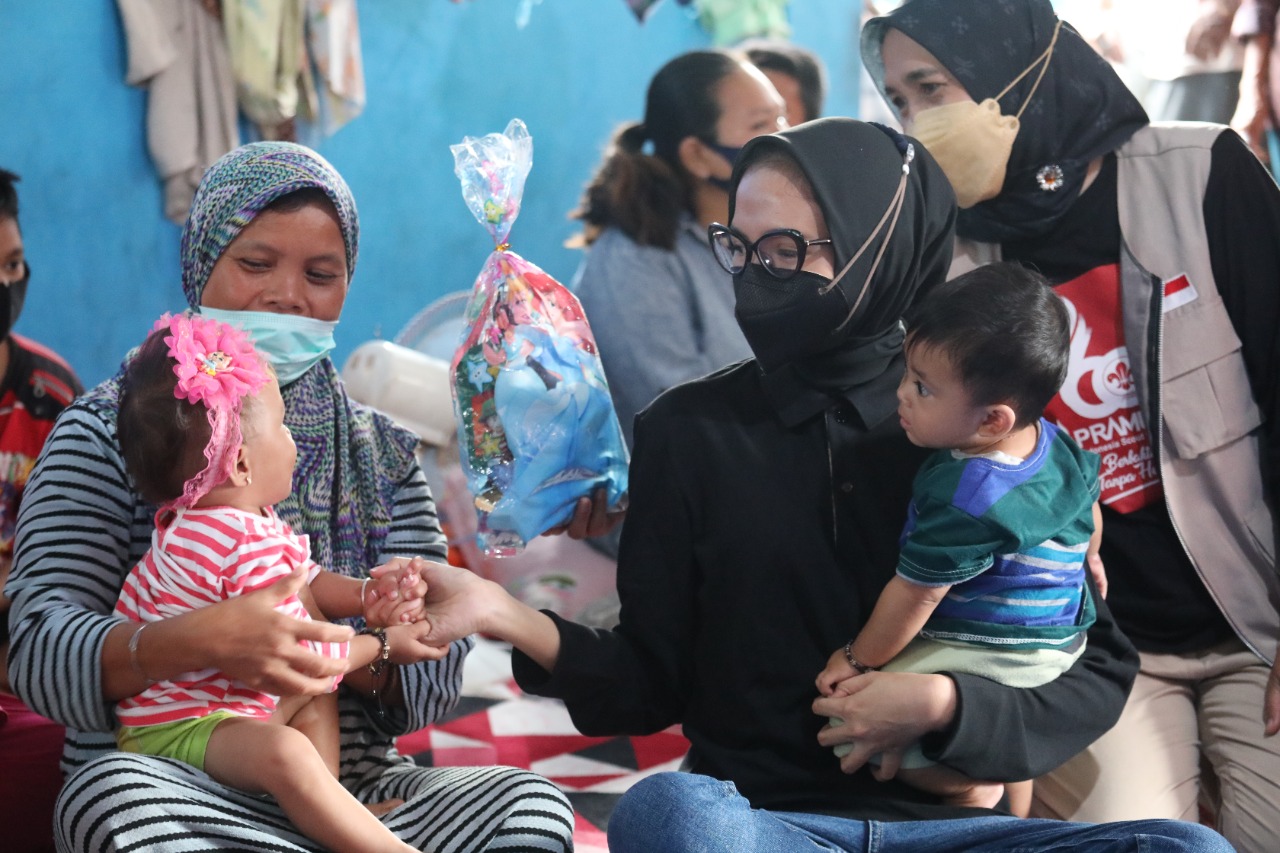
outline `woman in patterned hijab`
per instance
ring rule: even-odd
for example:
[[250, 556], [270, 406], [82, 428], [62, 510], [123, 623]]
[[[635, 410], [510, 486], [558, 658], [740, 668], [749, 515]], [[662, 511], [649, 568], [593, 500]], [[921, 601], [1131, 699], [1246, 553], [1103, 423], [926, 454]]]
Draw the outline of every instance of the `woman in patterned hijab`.
[[[277, 613], [272, 606], [301, 587], [301, 577], [148, 626], [146, 633], [110, 614], [125, 576], [149, 544], [155, 511], [133, 490], [124, 473], [115, 427], [122, 383], [119, 374], [79, 399], [60, 419], [30, 479], [18, 524], [15, 574], [5, 592], [13, 598], [12, 685], [33, 709], [68, 726], [64, 765], [75, 768], [63, 790], [57, 822], [59, 849], [81, 851], [135, 847], [162, 851], [197, 843], [251, 850], [313, 850], [272, 802], [220, 785], [191, 767], [148, 756], [113, 752], [114, 702], [142, 691], [150, 681], [204, 668], [217, 668], [255, 688], [282, 695], [325, 692], [336, 674], [333, 664], [299, 646], [299, 640], [341, 641], [351, 629], [322, 622], [302, 623]], [[301, 145], [263, 141], [238, 148], [214, 163], [200, 184], [182, 240], [183, 287], [191, 309], [244, 327], [277, 370], [297, 451], [293, 493], [275, 508], [294, 530], [309, 537], [313, 559], [333, 571], [362, 578], [378, 564], [418, 555], [443, 560], [447, 549], [425, 479], [414, 457], [416, 437], [347, 397], [328, 354], [358, 253], [356, 207], [346, 183], [322, 157]], [[434, 851], [468, 851], [492, 846], [564, 852], [572, 846], [572, 812], [564, 796], [546, 779], [516, 768], [421, 768], [395, 752], [393, 737], [428, 725], [452, 708], [459, 696], [463, 661], [472, 644], [468, 639], [452, 644], [442, 661], [424, 661], [424, 648], [390, 648], [389, 676], [362, 670], [346, 673], [339, 692], [341, 781], [362, 802], [394, 807], [385, 821], [406, 843]]]
[[[290, 526], [308, 532], [316, 561], [353, 576], [378, 563], [397, 489], [416, 466], [413, 456], [417, 438], [347, 398], [328, 353], [358, 255], [359, 228], [355, 202], [346, 183], [327, 161], [303, 146], [284, 141], [247, 144], [225, 155], [210, 168], [197, 190], [181, 243], [182, 285], [190, 307], [206, 315], [245, 328], [278, 373], [286, 406], [286, 420], [299, 449], [292, 496], [277, 508]], [[281, 255], [276, 247], [260, 245], [259, 229], [283, 222], [312, 221], [318, 238], [329, 242], [329, 248], [312, 252], [309, 236], [299, 236], [296, 256]]]

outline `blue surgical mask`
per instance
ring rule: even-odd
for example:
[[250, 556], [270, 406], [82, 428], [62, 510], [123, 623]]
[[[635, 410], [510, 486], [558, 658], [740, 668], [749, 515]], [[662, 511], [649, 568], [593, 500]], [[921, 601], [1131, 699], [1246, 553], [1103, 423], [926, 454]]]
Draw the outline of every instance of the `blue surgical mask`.
[[329, 354], [335, 348], [334, 331], [338, 321], [325, 321], [298, 315], [250, 311], [230, 311], [201, 306], [199, 310], [202, 315], [243, 329], [252, 339], [257, 350], [270, 362], [276, 373], [279, 384], [285, 386], [296, 380]]

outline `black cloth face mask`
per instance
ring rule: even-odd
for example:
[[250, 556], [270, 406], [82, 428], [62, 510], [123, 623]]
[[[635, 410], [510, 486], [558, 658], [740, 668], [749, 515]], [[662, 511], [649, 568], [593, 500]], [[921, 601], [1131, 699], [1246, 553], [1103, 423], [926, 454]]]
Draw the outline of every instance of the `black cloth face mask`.
[[[742, 150], [742, 146], [726, 146], [712, 141], [702, 140], [705, 145], [717, 153], [726, 160], [732, 169], [736, 164]], [[726, 179], [713, 176], [707, 176], [706, 181], [726, 192], [730, 192], [733, 187], [732, 178]]]
[[24, 304], [31, 273], [30, 263], [25, 263], [24, 277], [6, 285], [0, 285], [0, 339], [7, 337], [21, 314]]
[[[848, 330], [870, 287], [884, 252], [890, 244], [903, 206], [911, 163], [914, 159], [914, 146], [904, 138], [885, 130], [900, 148], [903, 158], [899, 182], [893, 196], [878, 222], [833, 279], [803, 269], [783, 281], [770, 274], [763, 265], [749, 263], [734, 277], [735, 295], [735, 316], [762, 370], [769, 373], [786, 364], [797, 364], [842, 346], [850, 352], [877, 338], [896, 333], [896, 324], [863, 341]], [[843, 282], [864, 254], [873, 259], [855, 293], [851, 293]]]
[[838, 334], [851, 308], [842, 289], [831, 285], [832, 279], [802, 270], [786, 281], [771, 276], [761, 264], [748, 264], [733, 280], [735, 296], [735, 317], [762, 370], [768, 374], [784, 365], [821, 353], [844, 340]]

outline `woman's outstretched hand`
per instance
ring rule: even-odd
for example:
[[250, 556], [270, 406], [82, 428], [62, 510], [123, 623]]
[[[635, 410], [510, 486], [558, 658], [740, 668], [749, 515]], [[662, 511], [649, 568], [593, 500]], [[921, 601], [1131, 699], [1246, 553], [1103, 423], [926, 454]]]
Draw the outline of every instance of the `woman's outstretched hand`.
[[445, 564], [425, 562], [420, 573], [428, 588], [425, 597], [426, 621], [432, 626], [423, 643], [441, 646], [475, 633], [488, 634], [509, 643], [548, 671], [554, 670], [560, 651], [560, 632], [550, 617], [518, 601], [499, 585], [484, 579], [468, 570]]
[[426, 620], [430, 625], [430, 631], [422, 638], [422, 642], [445, 647], [452, 642], [475, 633], [490, 631], [489, 620], [499, 599], [506, 596], [505, 590], [466, 569], [446, 564], [422, 561], [419, 569], [426, 586], [425, 604]]
[[485, 599], [504, 592], [469, 570], [446, 564], [433, 562], [419, 556], [409, 558], [394, 558], [387, 563], [370, 570], [370, 576], [377, 581], [384, 577], [409, 572], [418, 578], [424, 592], [421, 600], [424, 610], [423, 621], [429, 625], [429, 630], [419, 631], [415, 635], [419, 643], [446, 647], [452, 642], [485, 629], [481, 622], [486, 611]]

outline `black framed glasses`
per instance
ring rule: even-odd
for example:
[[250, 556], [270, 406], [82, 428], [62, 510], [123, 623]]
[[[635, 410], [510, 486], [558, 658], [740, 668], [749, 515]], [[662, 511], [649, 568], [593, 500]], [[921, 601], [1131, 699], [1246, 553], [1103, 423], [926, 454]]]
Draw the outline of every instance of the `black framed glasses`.
[[779, 280], [789, 280], [803, 267], [808, 247], [833, 243], [830, 239], [806, 240], [800, 232], [793, 229], [776, 229], [768, 231], [753, 243], [749, 243], [739, 232], [725, 225], [714, 223], [708, 227], [708, 237], [717, 261], [727, 272], [736, 275], [743, 270], [754, 253], [769, 275]]

